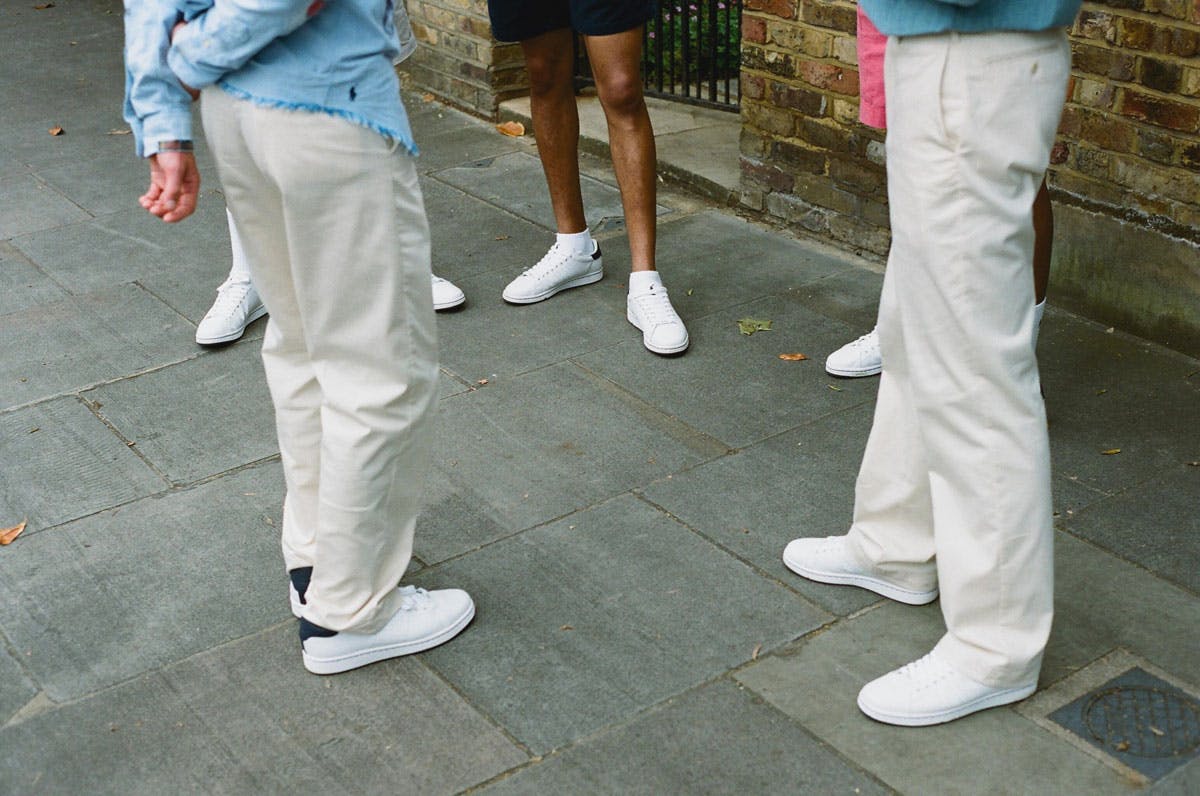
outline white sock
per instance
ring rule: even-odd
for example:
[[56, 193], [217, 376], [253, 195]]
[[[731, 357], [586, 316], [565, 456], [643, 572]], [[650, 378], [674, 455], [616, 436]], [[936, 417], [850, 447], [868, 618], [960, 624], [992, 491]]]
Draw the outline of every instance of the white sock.
[[1041, 322], [1044, 314], [1045, 306], [1045, 299], [1043, 301], [1034, 305], [1034, 319], [1032, 339], [1033, 347], [1036, 352]]
[[231, 257], [232, 261], [231, 268], [227, 281], [232, 282], [250, 282], [251, 278], [247, 261], [240, 237], [231, 213], [227, 209], [227, 218], [231, 242]]
[[573, 253], [578, 254], [591, 254], [593, 250], [593, 240], [589, 229], [585, 228], [582, 232], [576, 233], [556, 233], [556, 245]]
[[656, 270], [650, 270], [648, 271], [634, 271], [630, 273], [629, 284], [629, 295], [637, 295], [648, 291], [651, 286], [662, 286], [662, 278]]

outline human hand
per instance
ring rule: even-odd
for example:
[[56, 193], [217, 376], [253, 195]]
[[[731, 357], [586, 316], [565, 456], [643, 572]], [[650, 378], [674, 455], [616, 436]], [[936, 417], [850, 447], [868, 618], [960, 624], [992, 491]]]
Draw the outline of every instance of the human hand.
[[147, 192], [139, 198], [139, 203], [144, 209], [168, 223], [174, 223], [182, 220], [195, 212], [200, 183], [200, 174], [192, 152], [161, 152], [148, 158], [150, 167], [150, 184]]

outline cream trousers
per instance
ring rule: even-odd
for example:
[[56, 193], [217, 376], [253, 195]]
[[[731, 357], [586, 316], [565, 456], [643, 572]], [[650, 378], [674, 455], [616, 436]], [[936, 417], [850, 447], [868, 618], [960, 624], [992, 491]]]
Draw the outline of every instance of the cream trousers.
[[994, 687], [1027, 684], [1037, 678], [1053, 615], [1052, 514], [1047, 426], [1033, 349], [1032, 202], [1046, 168], [1061, 112], [1070, 67], [1065, 31], [952, 34], [890, 39], [885, 58], [888, 188], [893, 239], [882, 293], [878, 326], [883, 366], [874, 421], [858, 478], [850, 547], [865, 565], [916, 591], [938, 586], [947, 632], [936, 648], [939, 655], [971, 678]]
[[413, 158], [397, 151], [393, 142], [364, 127], [326, 114], [262, 107], [210, 87], [202, 93], [202, 117], [230, 209], [245, 248], [253, 280], [271, 315], [261, 352], [273, 402], [287, 491], [281, 537], [286, 568], [314, 567], [304, 617], [327, 629], [372, 632], [400, 608], [397, 586], [409, 563], [424, 471], [428, 465], [427, 434], [438, 375], [435, 324], [430, 287], [429, 232]]

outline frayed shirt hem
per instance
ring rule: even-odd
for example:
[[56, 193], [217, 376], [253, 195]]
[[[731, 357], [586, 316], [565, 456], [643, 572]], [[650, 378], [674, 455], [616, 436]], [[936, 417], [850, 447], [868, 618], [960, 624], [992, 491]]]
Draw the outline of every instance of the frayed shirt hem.
[[315, 104], [260, 97], [233, 86], [222, 80], [215, 83], [218, 87], [235, 98], [250, 102], [261, 107], [325, 114], [346, 120], [367, 128], [399, 144], [410, 156], [417, 156], [419, 151], [410, 135], [372, 122], [360, 115], [346, 110]]

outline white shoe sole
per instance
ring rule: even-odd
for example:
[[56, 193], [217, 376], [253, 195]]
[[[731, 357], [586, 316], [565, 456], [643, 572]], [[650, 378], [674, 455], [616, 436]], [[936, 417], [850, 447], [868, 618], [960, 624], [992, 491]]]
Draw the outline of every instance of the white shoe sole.
[[1036, 683], [1031, 685], [995, 691], [971, 701], [945, 710], [926, 714], [890, 713], [865, 704], [860, 692], [857, 702], [859, 708], [865, 715], [879, 722], [901, 726], [927, 726], [949, 722], [979, 711], [1012, 703], [1025, 699], [1036, 691]]
[[[677, 354], [687, 350], [690, 345], [690, 337], [685, 338], [681, 345], [673, 347], [662, 347], [654, 346], [646, 342], [643, 336], [643, 343], [646, 348], [654, 353], [662, 355], [668, 355]], [[644, 333], [644, 329], [639, 325], [632, 313], [627, 311], [627, 321], [640, 331]]]
[[835, 368], [826, 364], [825, 369], [828, 374], [839, 377], [848, 378], [857, 378], [873, 376], [881, 373], [882, 367], [880, 366], [864, 369], [856, 369], [852, 370]]
[[434, 306], [435, 311], [439, 311], [451, 309], [461, 306], [466, 302], [466, 296], [464, 294], [451, 301], [440, 303], [435, 302], [433, 306]]
[[813, 569], [789, 557], [785, 548], [783, 562], [789, 570], [810, 580], [833, 585], [850, 585], [866, 589], [893, 600], [910, 605], [925, 605], [937, 599], [939, 593], [937, 589], [926, 591], [913, 591], [867, 575], [860, 575], [837, 572], [824, 572]]
[[565, 290], [588, 285], [600, 281], [603, 277], [603, 271], [599, 270], [593, 273], [588, 273], [569, 281], [562, 283], [531, 297], [516, 297], [510, 295], [507, 288], [502, 293], [503, 300], [511, 304], [516, 304], [520, 305], [536, 303], [549, 298]]
[[260, 306], [260, 308], [252, 313], [241, 327], [235, 331], [225, 335], [214, 337], [206, 337], [202, 338], [198, 332], [195, 338], [196, 343], [202, 345], [214, 345], [234, 341], [240, 339], [244, 334], [247, 327], [256, 320], [266, 315], [267, 311], [266, 306]]
[[306, 669], [313, 674], [335, 674], [362, 667], [375, 662], [416, 653], [435, 647], [450, 640], [457, 635], [471, 622], [475, 615], [475, 606], [472, 602], [467, 610], [449, 626], [423, 639], [394, 644], [385, 644], [334, 658], [318, 658], [303, 650], [303, 662]]

